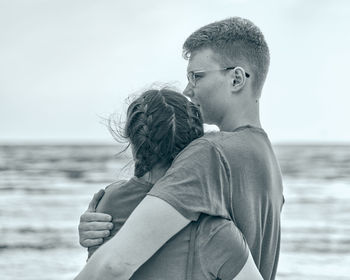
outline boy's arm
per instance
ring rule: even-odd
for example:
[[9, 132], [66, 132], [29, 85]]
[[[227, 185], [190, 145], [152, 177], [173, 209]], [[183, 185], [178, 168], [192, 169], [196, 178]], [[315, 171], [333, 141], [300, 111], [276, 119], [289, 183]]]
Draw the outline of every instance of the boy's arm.
[[[201, 212], [216, 216], [222, 216], [229, 219], [226, 205], [229, 205], [229, 201], [223, 203], [222, 199], [228, 198], [224, 193], [224, 189], [227, 188], [228, 183], [227, 173], [225, 169], [225, 165], [220, 155], [214, 147], [206, 141], [199, 141], [195, 140], [175, 159], [173, 167], [168, 170], [168, 175], [159, 180], [152, 189], [149, 194], [161, 198], [166, 201], [185, 217], [196, 221]], [[97, 203], [93, 201], [99, 199], [97, 194], [90, 204], [92, 205], [81, 217], [79, 228], [80, 243], [83, 247], [87, 247], [101, 245], [103, 240], [102, 238], [110, 235], [109, 230], [113, 227], [111, 215], [99, 213], [95, 213], [95, 206]]]
[[170, 205], [166, 202], [159, 198], [151, 196], [146, 196], [146, 198], [139, 204], [118, 233], [108, 242], [102, 245], [94, 254], [80, 273], [75, 279], [85, 279], [83, 280], [101, 279], [102, 274], [104, 279], [129, 279], [136, 270], [145, 262], [169, 239], [187, 225], [190, 221], [183, 216]]
[[[258, 269], [250, 252], [247, 260], [243, 267], [240, 271], [233, 279], [236, 280], [263, 280], [263, 278], [260, 273]], [[233, 278], [229, 279], [231, 280]]]
[[230, 214], [228, 210], [231, 198], [227, 195], [229, 182], [226, 163], [217, 149], [210, 142], [205, 141], [194, 141], [183, 151], [176, 158], [164, 177], [155, 184], [146, 197], [135, 209], [117, 235], [98, 249], [91, 258], [83, 270], [75, 279], [98, 279], [103, 275], [104, 279], [129, 279], [136, 270], [146, 261], [169, 239], [188, 224], [192, 220], [197, 220], [201, 213], [229, 218]]

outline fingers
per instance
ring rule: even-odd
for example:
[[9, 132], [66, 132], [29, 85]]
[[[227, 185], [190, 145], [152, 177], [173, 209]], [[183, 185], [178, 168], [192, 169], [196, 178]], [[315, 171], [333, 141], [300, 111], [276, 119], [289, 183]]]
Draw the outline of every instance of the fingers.
[[101, 238], [97, 239], [88, 239], [80, 241], [81, 246], [88, 248], [88, 247], [100, 245], [103, 243], [103, 239]]
[[84, 247], [89, 247], [102, 244], [103, 242], [103, 238], [107, 237], [110, 235], [110, 231], [113, 227], [113, 223], [103, 222], [90, 222], [86, 223], [80, 223], [79, 226], [79, 240], [80, 244]]
[[85, 231], [82, 235], [82, 239], [86, 240], [91, 239], [98, 239], [108, 237], [110, 235], [110, 231], [108, 230], [101, 230], [99, 231]]
[[108, 231], [113, 228], [113, 224], [109, 222], [90, 222], [84, 223], [86, 222], [81, 222], [79, 225], [79, 232], [96, 231], [102, 231], [106, 230]]
[[95, 193], [92, 199], [89, 204], [87, 211], [89, 212], [93, 212], [96, 211], [96, 206], [97, 208], [98, 203], [103, 196], [105, 192], [104, 189], [99, 190], [97, 193]]
[[108, 222], [112, 221], [112, 216], [109, 215], [104, 213], [86, 212], [82, 214], [80, 218], [80, 222]]

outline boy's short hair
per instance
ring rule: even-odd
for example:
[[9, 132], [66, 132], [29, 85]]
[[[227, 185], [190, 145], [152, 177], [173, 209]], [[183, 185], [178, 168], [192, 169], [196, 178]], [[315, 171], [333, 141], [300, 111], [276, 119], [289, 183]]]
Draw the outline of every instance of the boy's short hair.
[[[262, 89], [268, 72], [270, 60], [269, 48], [262, 33], [258, 27], [249, 20], [238, 17], [234, 17], [215, 22], [202, 27], [190, 35], [183, 44], [183, 55], [185, 59], [189, 59], [194, 52], [204, 49], [209, 48], [217, 55], [216, 58], [222, 67], [239, 66], [244, 67], [247, 63], [250, 69], [255, 89], [259, 95]], [[233, 63], [236, 65], [230, 65], [227, 63]]]

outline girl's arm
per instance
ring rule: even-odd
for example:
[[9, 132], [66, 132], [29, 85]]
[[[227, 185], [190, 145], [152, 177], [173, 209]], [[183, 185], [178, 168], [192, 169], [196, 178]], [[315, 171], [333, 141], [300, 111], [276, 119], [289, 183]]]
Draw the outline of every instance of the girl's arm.
[[168, 240], [187, 225], [191, 222], [183, 216], [169, 204], [162, 199], [152, 196], [147, 196], [137, 207], [117, 234], [111, 240], [100, 247], [90, 259], [84, 268], [75, 279], [78, 280], [82, 279], [87, 280], [101, 279], [103, 274], [103, 279], [129, 279], [136, 270], [144, 263]]

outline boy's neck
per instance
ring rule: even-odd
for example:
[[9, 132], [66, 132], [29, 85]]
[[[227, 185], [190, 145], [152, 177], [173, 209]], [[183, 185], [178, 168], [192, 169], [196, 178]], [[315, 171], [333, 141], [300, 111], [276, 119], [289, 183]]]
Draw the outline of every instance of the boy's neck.
[[259, 117], [254, 117], [256, 118], [250, 117], [252, 118], [239, 118], [241, 119], [228, 118], [224, 119], [218, 127], [219, 127], [220, 131], [232, 132], [233, 131], [239, 127], [249, 125], [255, 127], [261, 128], [261, 125]]
[[233, 131], [239, 127], [248, 125], [261, 128], [261, 125], [259, 113], [259, 104], [258, 102], [254, 104], [246, 104], [243, 106], [247, 109], [244, 110], [240, 109], [241, 110], [235, 110], [234, 108], [227, 113], [222, 119], [218, 125], [220, 131], [226, 131], [228, 132]]

